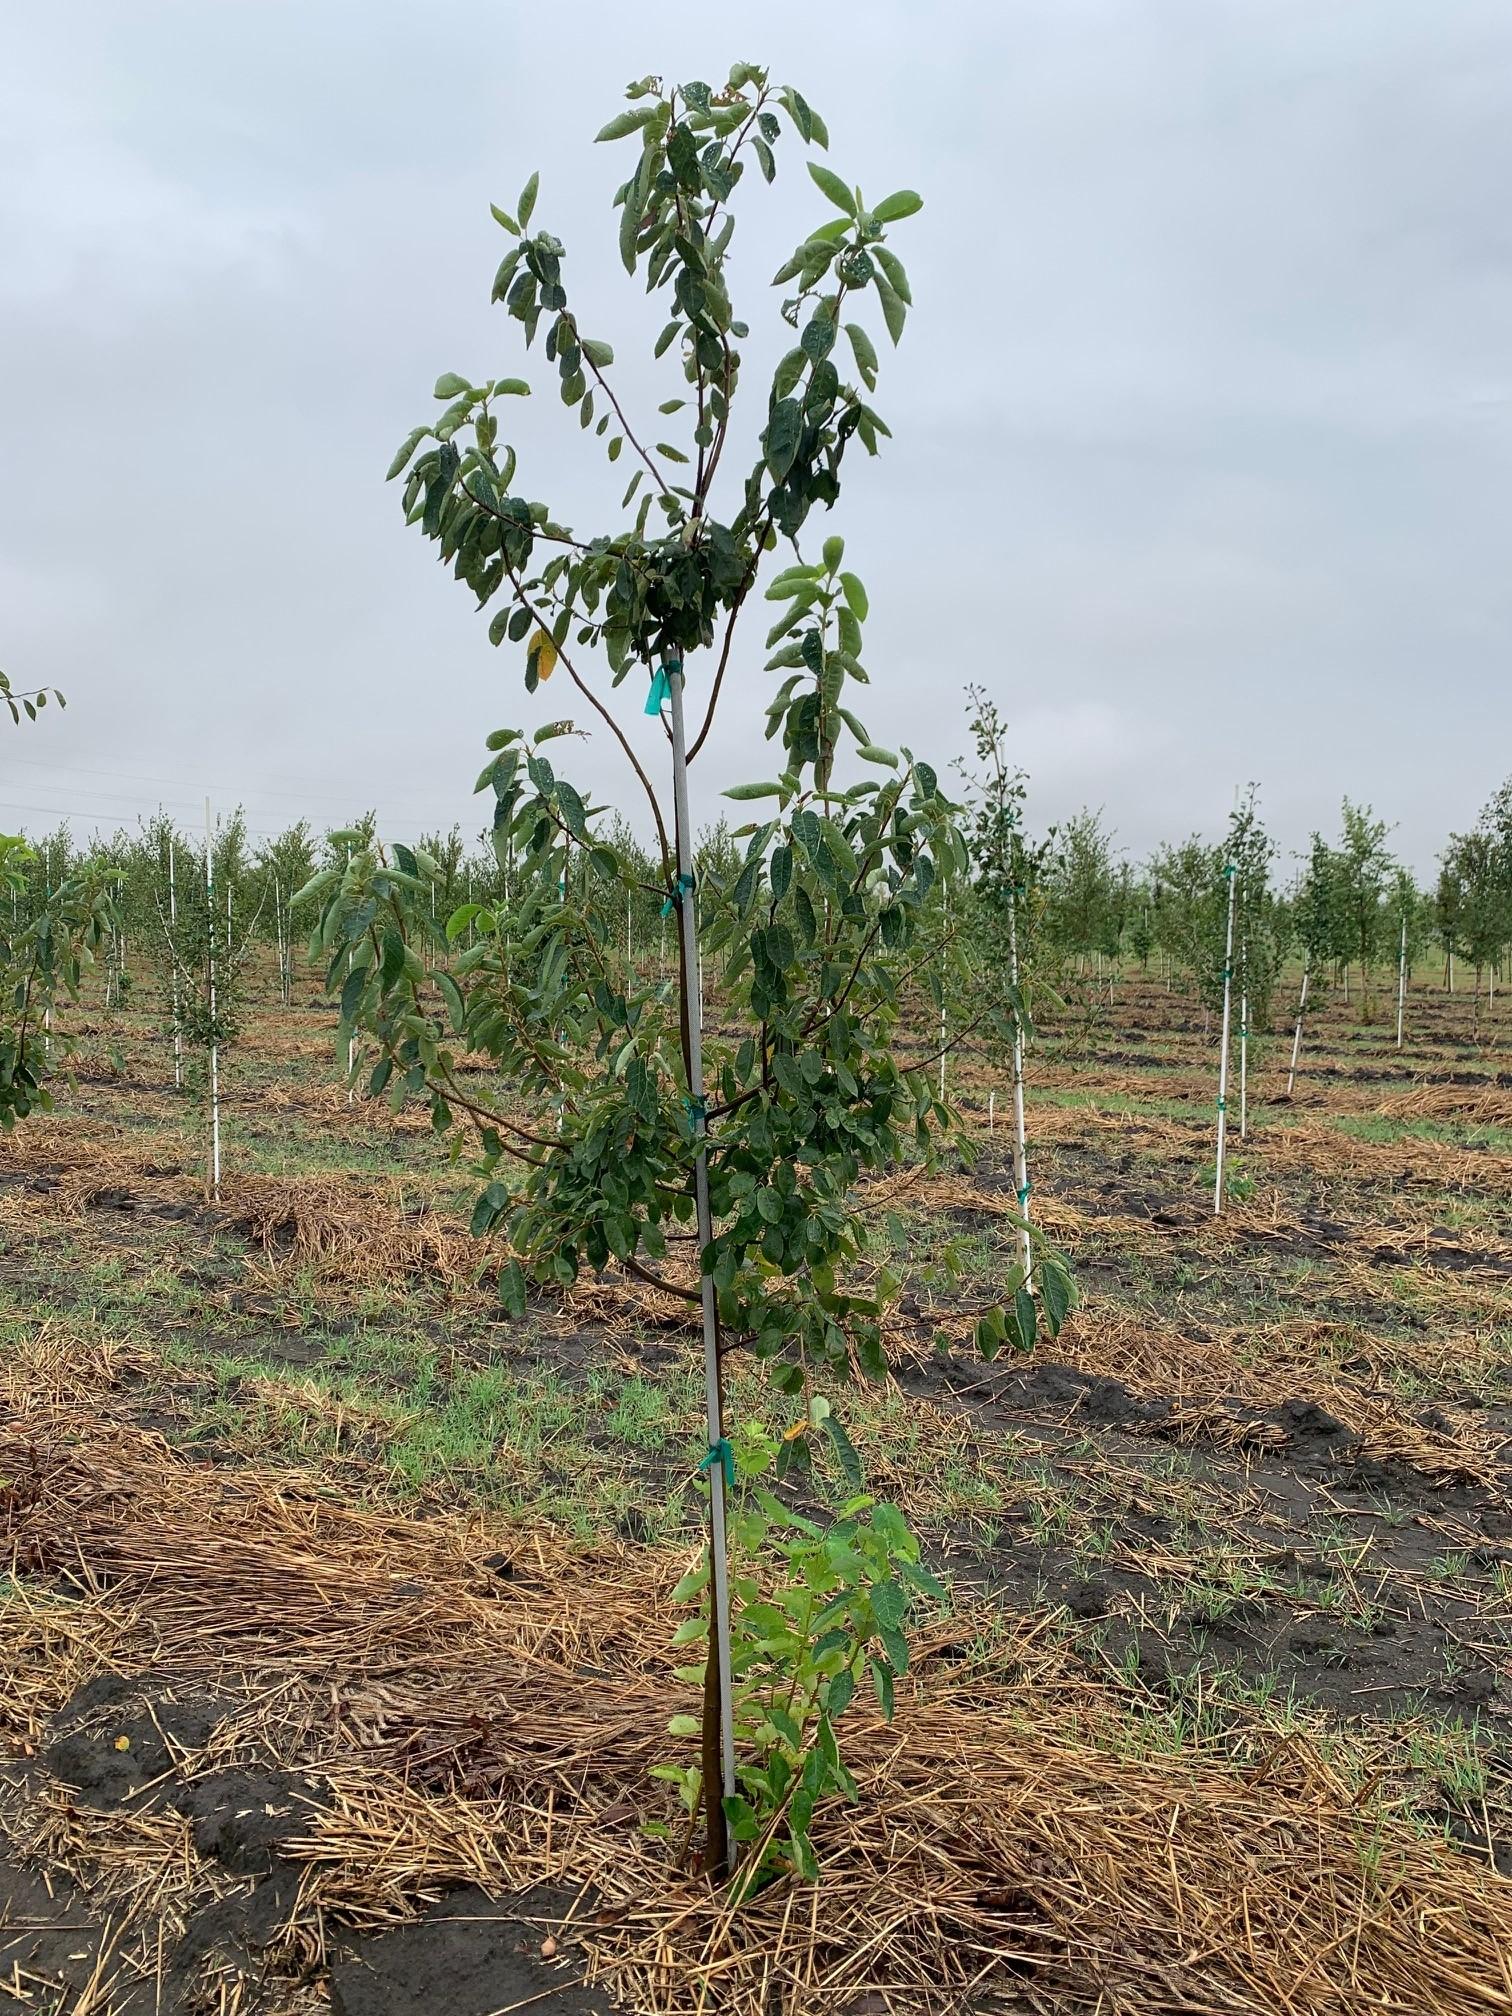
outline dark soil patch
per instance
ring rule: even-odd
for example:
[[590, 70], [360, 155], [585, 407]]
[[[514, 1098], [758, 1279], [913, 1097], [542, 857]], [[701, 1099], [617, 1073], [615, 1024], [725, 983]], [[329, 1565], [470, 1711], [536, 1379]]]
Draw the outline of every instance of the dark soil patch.
[[418, 1921], [372, 1937], [357, 1939], [338, 1949], [331, 1966], [330, 1989], [333, 2016], [422, 2016], [422, 2012], [446, 2012], [446, 2016], [496, 2016], [497, 2011], [529, 2008], [546, 2016], [611, 2016], [612, 2005], [602, 1996], [580, 1985], [563, 1922], [574, 1901], [574, 1893], [537, 1889], [502, 1905], [474, 1887], [451, 1892]]
[[55, 1735], [42, 1754], [48, 1771], [78, 1792], [82, 1803], [103, 1808], [122, 1804], [158, 1786], [184, 1755], [204, 1747], [223, 1710], [204, 1697], [186, 1697], [153, 1684], [152, 1676], [129, 1677], [106, 1673], [89, 1682], [77, 1692], [57, 1718]]

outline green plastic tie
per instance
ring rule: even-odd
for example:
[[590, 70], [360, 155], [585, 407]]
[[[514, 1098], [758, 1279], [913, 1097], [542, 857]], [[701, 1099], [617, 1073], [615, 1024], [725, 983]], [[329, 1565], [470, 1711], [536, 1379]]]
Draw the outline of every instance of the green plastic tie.
[[1217, 1109], [1221, 1114], [1227, 1110], [1227, 1102], [1225, 1098], [1219, 1098], [1217, 1102]]
[[679, 873], [673, 889], [664, 901], [660, 912], [661, 918], [667, 918], [673, 915], [682, 896], [693, 892], [696, 886], [695, 877], [691, 874]]
[[1032, 1191], [1032, 1185], [1027, 1181], [1017, 1191], [1017, 1198], [1021, 1205], [1027, 1203]]
[[676, 672], [680, 677], [682, 670], [682, 659], [669, 657], [654, 673], [644, 711], [649, 716], [658, 716], [663, 706], [670, 697], [670, 674]]
[[1230, 862], [1222, 871], [1225, 878], [1232, 878], [1236, 873], [1236, 864]]
[[722, 1472], [726, 1489], [733, 1490], [735, 1482], [735, 1463], [733, 1450], [728, 1438], [722, 1438], [711, 1445], [698, 1466], [699, 1474], [710, 1474], [718, 1466]]
[[683, 1101], [684, 1110], [695, 1124], [707, 1122], [708, 1105], [705, 1097], [701, 1095], [687, 1095]]

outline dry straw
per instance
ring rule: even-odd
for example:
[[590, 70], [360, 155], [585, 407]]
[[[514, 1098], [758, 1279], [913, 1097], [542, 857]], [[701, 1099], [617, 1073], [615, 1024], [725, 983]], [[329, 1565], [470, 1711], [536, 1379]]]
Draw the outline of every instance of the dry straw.
[[[36, 1744], [64, 1697], [95, 1670], [151, 1674], [154, 1686], [198, 1687], [230, 1705], [217, 1744], [316, 1774], [332, 1797], [294, 1850], [307, 1869], [276, 1956], [292, 1967], [325, 1951], [343, 1927], [405, 1918], [450, 1884], [473, 1880], [499, 1893], [546, 1878], [580, 1896], [561, 1940], [629, 2008], [659, 2016], [824, 2011], [944, 2011], [990, 1991], [1000, 2007], [1077, 2012], [1286, 2012], [1286, 2016], [1512, 2011], [1512, 1887], [1355, 1794], [1305, 1738], [1289, 1736], [1244, 1770], [1211, 1752], [1146, 1756], [1130, 1745], [1126, 1710], [1030, 1626], [985, 1664], [969, 1655], [972, 1617], [924, 1632], [917, 1675], [892, 1728], [859, 1707], [846, 1723], [861, 1799], [821, 1816], [822, 1886], [776, 1886], [737, 1914], [637, 1830], [660, 1806], [646, 1769], [669, 1748], [665, 1718], [693, 1705], [672, 1674], [666, 1592], [677, 1564], [660, 1553], [580, 1552], [522, 1533], [488, 1566], [499, 1541], [458, 1520], [406, 1521], [331, 1501], [292, 1473], [204, 1466], [100, 1407], [69, 1399], [55, 1354], [9, 1366], [7, 1544], [25, 1621], [6, 1637], [0, 1699], [13, 1742]], [[33, 1847], [103, 1887], [125, 1936], [147, 1940], [153, 1920], [181, 1922], [214, 1888], [179, 1828], [151, 1821], [127, 1839], [122, 1819], [77, 1815]]]

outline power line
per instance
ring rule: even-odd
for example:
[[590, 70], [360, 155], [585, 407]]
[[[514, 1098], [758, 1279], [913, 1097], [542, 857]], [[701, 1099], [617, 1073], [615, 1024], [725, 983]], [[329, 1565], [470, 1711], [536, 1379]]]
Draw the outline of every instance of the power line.
[[[180, 819], [192, 821], [198, 818], [203, 800], [132, 797], [126, 793], [87, 791], [83, 796], [112, 802], [80, 805], [77, 800], [70, 805], [46, 804], [14, 800], [0, 793], [0, 805], [10, 810], [37, 813], [78, 821], [125, 821], [162, 812], [175, 813]], [[454, 824], [465, 827], [468, 820], [454, 809], [449, 816], [438, 814], [422, 815], [397, 811], [387, 815], [418, 829], [429, 827], [444, 831]], [[287, 829], [246, 820], [248, 831], [274, 838]], [[328, 827], [341, 824], [341, 819], [322, 819], [314, 808], [307, 813], [309, 824]], [[222, 803], [246, 814], [242, 800], [224, 792]], [[348, 807], [342, 818], [349, 819], [364, 808]]]
[[[163, 784], [182, 790], [184, 777], [164, 777], [127, 768], [104, 769], [83, 765], [52, 763], [40, 758], [16, 756], [7, 758], [26, 767], [50, 772], [53, 778], [64, 781], [73, 775], [120, 779], [131, 784]], [[220, 780], [206, 779], [203, 784], [208, 791], [240, 801], [244, 797], [272, 797], [305, 806], [313, 798], [331, 795], [335, 787], [314, 785], [300, 791], [261, 786], [237, 787]], [[418, 817], [402, 808], [397, 808], [397, 816]], [[124, 793], [89, 793], [86, 786], [86, 795], [124, 796]]]

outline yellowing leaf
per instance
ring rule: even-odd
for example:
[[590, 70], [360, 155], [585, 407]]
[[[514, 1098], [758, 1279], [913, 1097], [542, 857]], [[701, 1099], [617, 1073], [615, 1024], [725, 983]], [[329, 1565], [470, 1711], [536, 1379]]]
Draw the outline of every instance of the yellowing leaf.
[[130, 1751], [130, 1740], [129, 1736], [122, 1734], [115, 1739], [114, 1747], [119, 1752]]
[[527, 652], [528, 663], [532, 664], [539, 680], [543, 682], [549, 679], [557, 663], [558, 654], [556, 645], [546, 629], [538, 627], [531, 637]]

